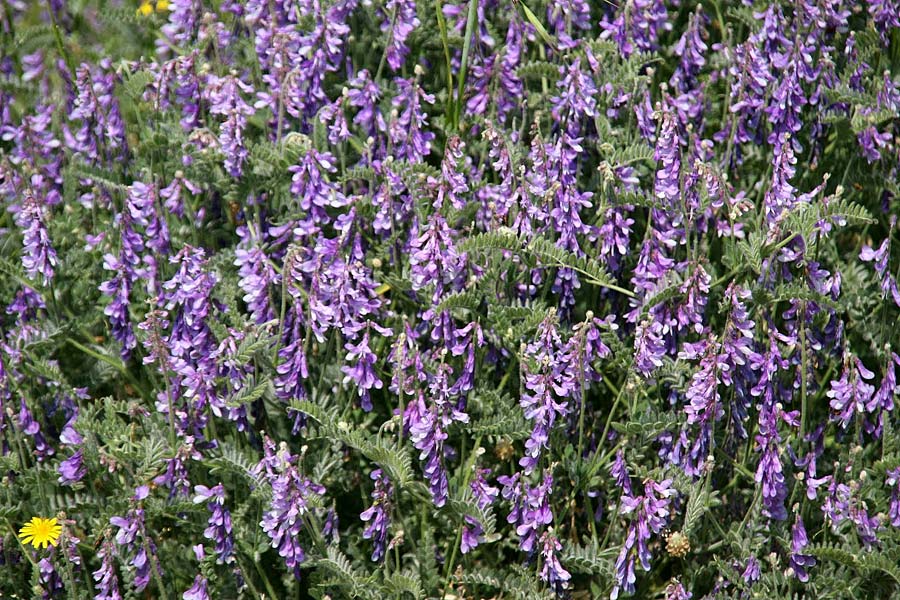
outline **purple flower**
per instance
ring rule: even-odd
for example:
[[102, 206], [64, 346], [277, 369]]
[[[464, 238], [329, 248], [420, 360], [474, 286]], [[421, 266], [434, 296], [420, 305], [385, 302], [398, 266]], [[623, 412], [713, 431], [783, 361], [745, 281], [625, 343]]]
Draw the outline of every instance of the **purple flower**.
[[517, 534], [520, 539], [520, 549], [531, 555], [538, 550], [539, 532], [552, 523], [553, 517], [550, 501], [552, 493], [553, 479], [549, 472], [545, 472], [541, 483], [534, 488], [521, 482], [518, 473], [511, 477], [499, 477], [497, 481], [503, 485], [502, 496], [512, 503], [512, 508], [507, 518], [508, 522], [515, 525]]
[[842, 429], [847, 429], [857, 414], [864, 415], [875, 391], [874, 386], [866, 382], [873, 378], [874, 374], [866, 368], [858, 358], [847, 356], [844, 361], [844, 369], [840, 379], [831, 381], [831, 389], [826, 392], [826, 396], [831, 399], [830, 403], [833, 413], [831, 419], [840, 422]]
[[416, 2], [412, 0], [388, 0], [385, 6], [385, 18], [381, 26], [382, 31], [388, 31], [388, 45], [386, 49], [386, 60], [391, 69], [396, 71], [401, 68], [410, 50], [406, 43], [409, 36], [420, 23], [416, 13]]
[[360, 109], [353, 120], [354, 124], [359, 125], [366, 136], [376, 136], [386, 131], [387, 126], [379, 107], [379, 103], [382, 93], [378, 84], [373, 81], [368, 70], [364, 69], [358, 73], [356, 77], [350, 80], [346, 97], [349, 104]]
[[[130, 565], [135, 569], [134, 580], [135, 591], [140, 592], [146, 588], [150, 581], [151, 573], [151, 568], [155, 568], [161, 578], [163, 574], [156, 556], [156, 545], [147, 533], [145, 527], [143, 508], [138, 504], [127, 512], [125, 517], [114, 516], [110, 520], [110, 524], [118, 528], [115, 538], [117, 544], [124, 547], [126, 552], [132, 555]], [[145, 486], [137, 489], [133, 501], [138, 502], [146, 498], [148, 491]]]
[[568, 413], [567, 401], [574, 388], [573, 382], [563, 373], [567, 366], [560, 359], [559, 354], [563, 346], [553, 319], [556, 315], [551, 315], [540, 324], [534, 341], [525, 350], [523, 369], [525, 391], [522, 395], [520, 402], [526, 418], [534, 423], [532, 432], [525, 444], [525, 454], [518, 463], [525, 468], [525, 473], [530, 474], [537, 468], [542, 451], [549, 447], [549, 438], [557, 418], [565, 417]]
[[206, 578], [202, 575], [197, 575], [194, 580], [193, 585], [186, 591], [182, 595], [183, 600], [209, 600], [210, 598], [208, 591], [208, 583]]
[[234, 264], [239, 267], [239, 274], [240, 278], [238, 284], [244, 293], [243, 299], [246, 304], [255, 323], [260, 325], [274, 318], [275, 314], [270, 301], [270, 289], [279, 279], [269, 259], [261, 246], [261, 235], [255, 231], [251, 224], [237, 228], [237, 234], [242, 240], [235, 252], [235, 259]]
[[122, 596], [119, 589], [119, 581], [116, 572], [114, 558], [116, 554], [115, 547], [107, 536], [104, 536], [102, 544], [96, 555], [101, 559], [101, 566], [91, 574], [96, 585], [97, 594], [94, 596], [94, 600], [122, 600]]
[[204, 98], [209, 104], [210, 114], [221, 115], [224, 119], [220, 127], [219, 144], [225, 156], [224, 165], [226, 171], [233, 177], [241, 177], [243, 170], [243, 166], [249, 154], [244, 142], [244, 131], [247, 125], [247, 118], [256, 112], [244, 99], [242, 94], [250, 96], [253, 92], [252, 87], [234, 75], [224, 77], [210, 76], [203, 91]]
[[22, 205], [21, 211], [17, 216], [17, 222], [23, 229], [23, 243], [22, 264], [28, 277], [36, 281], [39, 275], [44, 285], [48, 285], [54, 276], [54, 268], [57, 264], [57, 255], [52, 245], [46, 225], [44, 208], [33, 191], [27, 190]]
[[460, 549], [462, 554], [466, 554], [470, 551], [478, 546], [483, 540], [484, 531], [480, 522], [475, 518], [467, 514], [464, 519], [464, 526], [462, 532]]
[[498, 488], [487, 484], [486, 476], [491, 474], [491, 469], [476, 468], [474, 477], [469, 485], [476, 503], [480, 510], [484, 510], [498, 499], [500, 492]]
[[697, 85], [697, 77], [706, 63], [704, 55], [708, 47], [704, 40], [706, 33], [704, 27], [709, 21], [708, 17], [703, 13], [701, 8], [698, 4], [697, 10], [690, 18], [687, 28], [673, 48], [675, 55], [679, 57], [679, 63], [669, 82], [681, 92], [686, 92], [693, 88]]
[[431, 153], [431, 144], [436, 135], [426, 130], [428, 126], [428, 116], [422, 103], [434, 104], [435, 98], [433, 94], [426, 93], [419, 84], [418, 77], [414, 79], [395, 78], [394, 82], [397, 87], [397, 95], [391, 100], [394, 110], [389, 128], [389, 134], [391, 142], [395, 149], [395, 158], [400, 159], [405, 159], [412, 163], [421, 161]]
[[79, 66], [76, 71], [75, 89], [77, 93], [73, 101], [68, 120], [80, 120], [83, 124], [76, 134], [67, 136], [67, 145], [75, 151], [80, 153], [94, 163], [110, 163], [125, 158], [129, 152], [125, 136], [125, 127], [114, 91], [116, 79], [115, 74], [110, 70], [111, 64], [110, 59], [103, 59], [99, 65], [100, 69], [92, 70], [86, 63]]
[[225, 504], [225, 492], [221, 483], [211, 488], [201, 485], [195, 486], [194, 491], [196, 495], [193, 500], [194, 504], [206, 501], [210, 515], [207, 522], [208, 526], [204, 532], [204, 537], [214, 542], [218, 564], [227, 564], [233, 562], [233, 555], [234, 542], [231, 515]]
[[543, 565], [539, 575], [542, 580], [547, 583], [550, 588], [556, 591], [557, 594], [561, 594], [568, 587], [568, 583], [571, 578], [570, 573], [563, 568], [559, 561], [558, 553], [562, 550], [562, 546], [550, 528], [543, 535], [541, 539], [541, 554]]
[[450, 386], [448, 382], [450, 366], [442, 363], [429, 385], [433, 402], [427, 406], [420, 395], [407, 410], [410, 437], [414, 447], [420, 451], [419, 460], [424, 461], [423, 471], [429, 482], [429, 488], [435, 506], [442, 507], [449, 498], [449, 481], [443, 462], [445, 441], [448, 437], [447, 429], [455, 421], [467, 423], [469, 419], [467, 414], [457, 409], [450, 397]]
[[868, 163], [870, 164], [881, 159], [881, 149], [887, 148], [892, 140], [892, 136], [890, 132], [880, 132], [873, 126], [869, 126], [858, 133], [857, 138]]
[[620, 513], [624, 515], [632, 515], [625, 541], [615, 563], [615, 582], [611, 595], [612, 600], [618, 598], [621, 589], [630, 594], [634, 593], [636, 578], [635, 571], [636, 561], [639, 560], [644, 571], [650, 571], [650, 554], [648, 542], [652, 534], [660, 532], [666, 524], [669, 516], [672, 499], [676, 492], [671, 485], [671, 480], [665, 480], [658, 483], [648, 478], [644, 484], [644, 494], [639, 496], [626, 495], [622, 497]]
[[410, 259], [412, 289], [418, 291], [426, 288], [433, 284], [435, 287], [432, 296], [432, 303], [437, 305], [446, 287], [454, 285], [463, 273], [466, 258], [455, 251], [454, 233], [440, 213], [435, 212], [416, 238], [410, 244]]
[[693, 598], [693, 594], [685, 589], [681, 582], [673, 580], [665, 589], [665, 600], [689, 600]]
[[637, 51], [645, 52], [653, 50], [657, 47], [657, 39], [660, 32], [670, 30], [673, 25], [669, 22], [665, 3], [660, 0], [632, 0], [619, 4], [614, 16], [611, 21], [608, 13], [600, 23], [602, 31], [600, 35], [601, 39], [612, 39], [617, 45], [622, 56], [627, 58]]
[[817, 565], [814, 557], [803, 553], [809, 543], [802, 518], [798, 513], [795, 518], [795, 522], [792, 528], [792, 538], [790, 559], [790, 566], [793, 571], [795, 576], [802, 582], [807, 582], [809, 579], [807, 568]]
[[561, 65], [560, 70], [561, 79], [556, 83], [560, 91], [558, 96], [550, 98], [552, 106], [551, 111], [556, 120], [561, 123], [565, 122], [571, 134], [576, 135], [580, 128], [580, 120], [592, 118], [596, 115], [596, 101], [597, 89], [592, 78], [581, 70], [581, 59], [576, 59], [566, 67]]
[[70, 486], [82, 480], [87, 473], [87, 469], [83, 461], [83, 450], [79, 449], [68, 458], [60, 463], [58, 470], [60, 476], [58, 480], [60, 484]]
[[376, 469], [370, 474], [370, 478], [375, 482], [375, 487], [371, 494], [373, 501], [372, 505], [360, 515], [361, 520], [369, 524], [363, 532], [363, 539], [373, 539], [374, 545], [371, 559], [376, 562], [382, 560], [385, 554], [393, 500], [393, 487], [387, 475], [380, 469]]
[[[345, 343], [345, 348], [348, 352], [346, 359], [347, 364], [340, 369], [345, 375], [343, 381], [344, 385], [351, 381], [356, 384], [361, 406], [367, 413], [372, 410], [370, 391], [374, 389], [381, 389], [383, 385], [374, 368], [378, 357], [369, 349], [369, 327], [367, 327], [361, 340], [356, 344], [349, 341]], [[391, 335], [391, 331], [369, 322], [369, 326], [385, 336]]]
[[300, 543], [299, 535], [304, 529], [305, 517], [310, 511], [309, 498], [324, 495], [324, 488], [301, 476], [296, 465], [298, 458], [288, 453], [286, 445], [282, 445], [278, 452], [274, 453], [274, 443], [266, 437], [265, 444], [265, 456], [257, 467], [257, 471], [265, 476], [271, 486], [272, 497], [267, 510], [263, 515], [260, 526], [271, 540], [271, 546], [276, 549], [296, 578], [300, 579], [300, 565], [304, 562], [306, 555]]
[[306, 213], [306, 217], [301, 227], [305, 233], [312, 233], [317, 225], [331, 220], [326, 211], [327, 208], [338, 208], [346, 205], [346, 200], [338, 185], [328, 180], [328, 174], [336, 171], [336, 160], [333, 155], [327, 152], [321, 153], [311, 148], [305, 154], [298, 165], [292, 166], [288, 169], [293, 174], [290, 191], [295, 197], [299, 205]]
[[[897, 306], [900, 306], [900, 289], [894, 276], [890, 271], [889, 266], [891, 241], [889, 235], [882, 242], [877, 251], [868, 245], [864, 245], [859, 256], [860, 260], [867, 262], [874, 262], [874, 267], [881, 281], [882, 298], [886, 298], [890, 295]], [[893, 230], [896, 223], [896, 217], [891, 217], [891, 225], [890, 229]]]
[[891, 497], [888, 515], [891, 523], [894, 527], [900, 527], [900, 467], [887, 470], [885, 484], [891, 488]]

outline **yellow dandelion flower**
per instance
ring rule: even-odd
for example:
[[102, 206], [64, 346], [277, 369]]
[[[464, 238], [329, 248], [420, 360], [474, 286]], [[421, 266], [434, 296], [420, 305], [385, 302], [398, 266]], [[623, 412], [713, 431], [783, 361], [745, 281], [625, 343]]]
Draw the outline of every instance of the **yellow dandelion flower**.
[[170, 1], [166, 0], [157, 0], [156, 6], [156, 10], [157, 12], [161, 12], [169, 10]]
[[61, 534], [61, 525], [58, 524], [56, 518], [45, 519], [40, 517], [33, 517], [30, 521], [20, 529], [19, 536], [25, 544], [31, 543], [35, 548], [46, 548], [48, 544], [55, 546], [57, 541]]
[[148, 1], [150, 0], [145, 0], [138, 8], [136, 12], [140, 15], [145, 16], [149, 16], [153, 11], [153, 5]]

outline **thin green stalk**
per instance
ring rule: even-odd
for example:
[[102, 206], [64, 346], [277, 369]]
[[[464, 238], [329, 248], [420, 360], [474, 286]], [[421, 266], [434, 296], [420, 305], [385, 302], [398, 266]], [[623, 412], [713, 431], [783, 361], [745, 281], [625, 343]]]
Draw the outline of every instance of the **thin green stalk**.
[[460, 117], [462, 112], [463, 98], [466, 76], [468, 58], [474, 35], [474, 30], [477, 17], [478, 0], [470, 0], [467, 18], [460, 70], [456, 99], [454, 115], [454, 129], [458, 129]]
[[801, 356], [801, 417], [799, 435], [802, 444], [806, 433], [807, 414], [808, 410], [807, 401], [807, 381], [808, 361], [806, 345], [805, 316], [806, 318], [806, 303], [802, 301], [803, 314], [797, 316], [800, 323], [800, 337], [799, 337]]
[[[445, 572], [445, 583], [442, 595], [442, 599], [446, 598], [447, 590], [449, 586], [457, 554], [460, 546], [462, 533], [464, 525], [464, 518], [458, 527], [456, 539]], [[474, 466], [475, 461], [478, 455], [478, 448], [480, 448], [482, 437], [480, 434], [476, 439], [472, 451], [465, 464], [464, 480], [462, 488], [463, 492], [467, 489]]]
[[434, 0], [437, 21], [444, 52], [447, 74], [447, 101], [446, 114], [449, 119], [453, 113], [453, 96], [452, 92], [453, 88], [452, 65], [450, 56], [449, 45], [446, 23], [442, 11], [442, 0]]
[[76, 79], [76, 73], [70, 57], [63, 44], [63, 40], [57, 23], [55, 14], [50, 0], [46, 0], [46, 4], [50, 19], [58, 52], [63, 60], [71, 76], [73, 83]]

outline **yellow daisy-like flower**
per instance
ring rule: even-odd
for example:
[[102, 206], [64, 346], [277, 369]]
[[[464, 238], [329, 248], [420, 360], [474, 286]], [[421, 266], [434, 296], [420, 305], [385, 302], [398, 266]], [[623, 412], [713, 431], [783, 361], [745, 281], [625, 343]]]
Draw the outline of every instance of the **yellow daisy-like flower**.
[[158, 12], [162, 12], [168, 10], [170, 4], [168, 0], [157, 0], [156, 7], [156, 11]]
[[33, 517], [30, 521], [20, 529], [19, 536], [25, 544], [31, 543], [35, 548], [46, 548], [48, 544], [55, 546], [57, 541], [61, 534], [62, 527], [57, 522], [56, 518], [45, 519], [40, 517]]
[[152, 13], [154, 9], [152, 4], [147, 0], [146, 0], [138, 7], [137, 12], [139, 15], [148, 16]]

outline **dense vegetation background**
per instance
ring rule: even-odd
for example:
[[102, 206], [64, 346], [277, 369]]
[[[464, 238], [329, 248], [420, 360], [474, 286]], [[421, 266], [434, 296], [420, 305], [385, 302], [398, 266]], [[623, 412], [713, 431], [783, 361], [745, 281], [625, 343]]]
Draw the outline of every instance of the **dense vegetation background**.
[[[34, 598], [588, 598], [900, 598], [900, 442], [895, 434], [900, 302], [897, 259], [900, 3], [827, 0], [781, 2], [430, 0], [0, 0], [0, 472], [0, 596]], [[28, 547], [18, 530], [33, 517], [56, 518], [63, 531], [49, 548]]]

